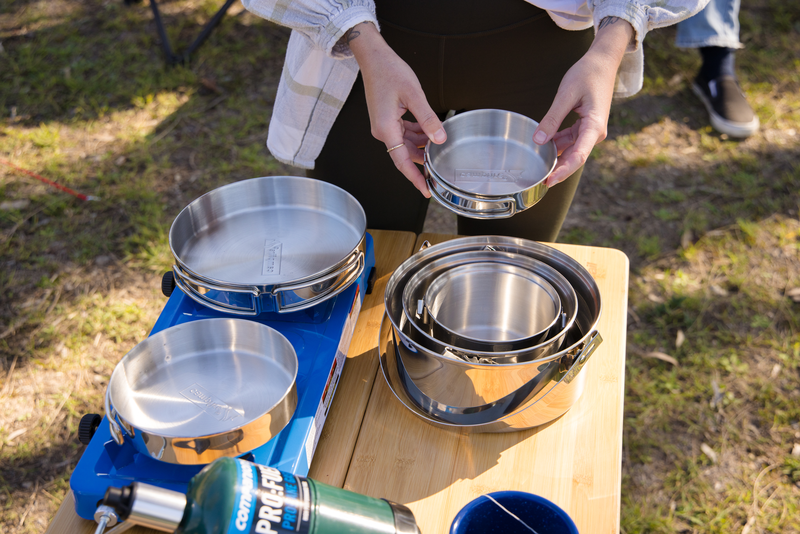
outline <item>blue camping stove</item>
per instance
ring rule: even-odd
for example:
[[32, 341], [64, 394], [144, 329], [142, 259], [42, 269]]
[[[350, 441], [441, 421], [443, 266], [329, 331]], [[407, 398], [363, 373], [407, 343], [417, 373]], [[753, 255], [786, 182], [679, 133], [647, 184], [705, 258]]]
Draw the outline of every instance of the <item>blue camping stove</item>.
[[[247, 318], [268, 325], [283, 334], [295, 348], [299, 364], [296, 382], [298, 401], [295, 413], [285, 428], [267, 443], [246, 454], [241, 458], [302, 476], [307, 474], [339, 380], [364, 296], [371, 291], [374, 274], [375, 258], [372, 235], [366, 234], [365, 269], [357, 281], [340, 294], [309, 309], [290, 313], [266, 312]], [[190, 479], [202, 469], [204, 465], [177, 465], [156, 460], [140, 452], [127, 440], [120, 446], [112, 440], [107, 419], [91, 414], [82, 420], [81, 439], [87, 446], [70, 479], [70, 486], [75, 499], [76, 512], [81, 518], [92, 519], [109, 486], [122, 487], [138, 481], [185, 493]], [[243, 317], [215, 311], [196, 302], [176, 288], [171, 294], [150, 335], [175, 325], [201, 319], [224, 317]]]

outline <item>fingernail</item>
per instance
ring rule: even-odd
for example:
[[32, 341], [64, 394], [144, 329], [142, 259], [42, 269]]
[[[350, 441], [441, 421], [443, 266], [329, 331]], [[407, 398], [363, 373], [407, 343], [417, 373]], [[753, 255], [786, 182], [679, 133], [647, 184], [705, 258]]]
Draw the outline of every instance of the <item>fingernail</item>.
[[441, 128], [434, 134], [432, 139], [434, 143], [440, 144], [446, 141], [447, 137], [446, 133], [443, 128]]
[[547, 135], [542, 131], [538, 131], [534, 136], [533, 141], [537, 144], [544, 144], [547, 138]]

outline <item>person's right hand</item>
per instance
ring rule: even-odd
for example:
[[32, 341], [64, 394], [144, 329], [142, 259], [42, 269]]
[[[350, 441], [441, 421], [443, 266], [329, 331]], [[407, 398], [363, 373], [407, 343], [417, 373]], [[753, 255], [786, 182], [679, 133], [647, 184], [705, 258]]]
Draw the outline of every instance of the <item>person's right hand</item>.
[[[426, 198], [431, 196], [424, 178], [414, 163], [422, 163], [424, 153], [420, 148], [430, 139], [432, 143], [441, 144], [446, 140], [446, 134], [439, 119], [429, 105], [416, 76], [410, 67], [389, 47], [372, 23], [361, 23], [347, 33], [348, 42], [361, 70], [364, 83], [372, 135], [385, 144], [396, 167]], [[410, 111], [418, 122], [414, 123], [402, 119], [406, 111]]]

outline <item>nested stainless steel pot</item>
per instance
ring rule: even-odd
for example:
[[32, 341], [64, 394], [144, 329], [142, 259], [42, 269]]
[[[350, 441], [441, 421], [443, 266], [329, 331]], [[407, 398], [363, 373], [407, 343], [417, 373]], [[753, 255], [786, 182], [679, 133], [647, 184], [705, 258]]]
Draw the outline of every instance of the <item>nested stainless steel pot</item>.
[[218, 188], [196, 199], [182, 210], [173, 223], [169, 235], [170, 248], [175, 260], [173, 270], [176, 286], [197, 302], [216, 310], [237, 315], [257, 315], [263, 312], [292, 312], [308, 308], [340, 293], [359, 277], [364, 268], [366, 243], [366, 217], [362, 207], [352, 195], [332, 184], [308, 178], [288, 176], [270, 176], [241, 181]]
[[[382, 364], [388, 382], [400, 399], [405, 405], [411, 398], [416, 410], [435, 420], [457, 426], [476, 425], [485, 431], [526, 428], [547, 422], [542, 419], [562, 409], [555, 417], [565, 412], [580, 395], [582, 388], [578, 374], [583, 365], [602, 340], [596, 328], [601, 313], [601, 303], [599, 289], [590, 274], [576, 261], [555, 249], [532, 241], [498, 236], [481, 236], [453, 240], [422, 250], [404, 262], [390, 278], [385, 296], [386, 316], [381, 336]], [[409, 337], [409, 321], [398, 302], [397, 293], [419, 269], [453, 255], [472, 251], [487, 252], [532, 258], [548, 265], [560, 273], [574, 289], [577, 299], [575, 323], [562, 331], [569, 342], [560, 349], [542, 353], [539, 357], [522, 360], [514, 356], [497, 359], [491, 354], [484, 353], [477, 358], [465, 358], [462, 351], [443, 350], [436, 353]], [[540, 406], [552, 408], [532, 411], [526, 409], [546, 396], [551, 399]], [[559, 385], [563, 393], [550, 395], [549, 391]], [[525, 411], [517, 419], [508, 420], [509, 416]]]
[[129, 439], [137, 450], [155, 459], [174, 464], [207, 464], [220, 457], [241, 455], [263, 445], [284, 428], [291, 418], [297, 405], [296, 381], [298, 362], [294, 348], [281, 333], [263, 324], [242, 319], [219, 319], [199, 320], [173, 326], [151, 336], [138, 344], [119, 362], [111, 376], [105, 398], [105, 410], [113, 440], [119, 444]]
[[438, 353], [462, 351], [459, 356], [472, 361], [487, 353], [485, 357], [499, 360], [513, 356], [517, 362], [541, 357], [558, 350], [566, 329], [574, 322], [577, 306], [575, 291], [562, 275], [544, 263], [528, 257], [489, 250], [451, 253], [422, 267], [406, 282], [402, 294], [403, 310], [411, 327], [409, 335], [414, 341]]
[[412, 412], [426, 422], [440, 428], [480, 433], [517, 431], [545, 424], [566, 413], [580, 397], [585, 386], [585, 375], [581, 371], [591, 355], [602, 342], [600, 335], [595, 331], [588, 335], [581, 335], [581, 327], [588, 322], [580, 319], [570, 335], [570, 341], [578, 337], [576, 343], [570, 343], [568, 348], [542, 363], [540, 373], [513, 393], [494, 402], [468, 409], [448, 405], [431, 398], [421, 392], [409, 377], [402, 351], [402, 345], [397, 343], [388, 317], [384, 316], [379, 338], [380, 367], [389, 388], [398, 400]]
[[445, 143], [438, 145], [428, 142], [424, 154], [424, 169], [431, 196], [448, 209], [462, 216], [479, 219], [494, 219], [507, 218], [536, 204], [547, 192], [546, 180], [554, 168], [557, 160], [557, 151], [554, 141], [540, 146], [533, 143], [533, 135], [538, 125], [534, 120], [514, 112], [492, 109], [482, 109], [465, 112], [454, 116], [444, 122], [448, 137]]

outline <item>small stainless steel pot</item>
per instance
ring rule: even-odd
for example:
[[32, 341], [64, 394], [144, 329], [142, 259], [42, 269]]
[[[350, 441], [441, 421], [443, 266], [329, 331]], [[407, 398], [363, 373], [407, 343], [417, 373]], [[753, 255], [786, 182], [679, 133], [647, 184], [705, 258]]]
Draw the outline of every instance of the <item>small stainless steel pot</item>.
[[155, 334], [136, 345], [119, 363], [112, 374], [106, 393], [105, 408], [113, 439], [119, 444], [129, 439], [137, 450], [155, 459], [174, 464], [207, 464], [220, 457], [241, 455], [266, 443], [290, 421], [297, 404], [296, 379], [298, 364], [294, 348], [282, 334], [264, 324], [241, 319], [204, 319], [173, 326]]
[[173, 272], [177, 287], [197, 302], [220, 312], [250, 316], [269, 311], [290, 312], [306, 309], [338, 294], [355, 281], [363, 271], [366, 242], [366, 217], [362, 207], [352, 195], [332, 184], [303, 177], [271, 176], [241, 181], [218, 188], [198, 198], [181, 211], [170, 228], [169, 242], [175, 261]]
[[533, 134], [539, 124], [534, 120], [514, 112], [492, 109], [481, 109], [458, 114], [445, 121], [444, 126], [448, 136], [447, 141], [440, 145], [427, 143], [424, 155], [424, 167], [428, 185], [433, 197], [446, 208], [462, 216], [479, 219], [494, 219], [507, 218], [536, 204], [547, 192], [545, 181], [554, 168], [557, 160], [557, 151], [554, 141], [541, 146], [533, 143]]
[[[513, 255], [488, 250], [463, 252], [446, 256], [423, 267], [410, 278], [403, 289], [403, 308], [413, 328], [420, 330], [419, 335], [412, 331], [411, 338], [438, 352], [441, 346], [427, 341], [428, 336], [440, 343], [455, 348], [491, 353], [522, 351], [544, 355], [536, 346], [546, 341], [555, 343], [554, 353], [561, 341], [560, 330], [573, 323], [577, 307], [575, 291], [557, 271], [539, 261], [520, 255]], [[567, 311], [567, 315], [562, 314], [562, 300]]]

